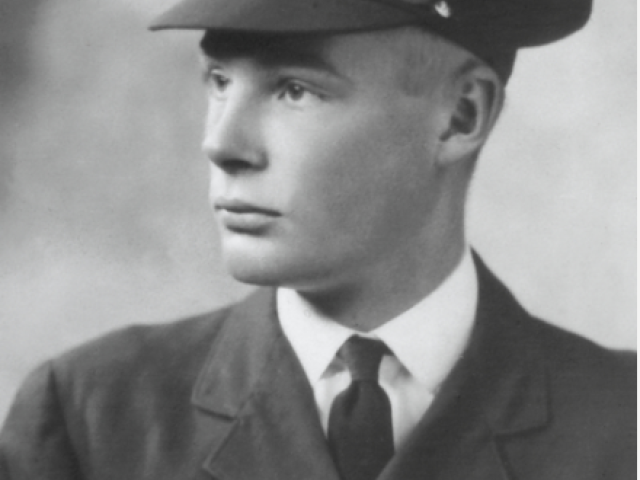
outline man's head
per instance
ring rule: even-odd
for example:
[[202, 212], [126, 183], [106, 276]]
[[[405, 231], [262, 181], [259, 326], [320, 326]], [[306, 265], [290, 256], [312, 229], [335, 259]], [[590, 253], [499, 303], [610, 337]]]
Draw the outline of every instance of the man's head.
[[[513, 0], [486, 0], [494, 17], [475, 18], [481, 10], [476, 0], [184, 0], [156, 23], [155, 28], [205, 28], [202, 44], [209, 97], [204, 149], [211, 162], [211, 199], [221, 226], [223, 253], [232, 274], [241, 281], [259, 284], [282, 285], [310, 292], [335, 289], [376, 279], [381, 281], [416, 277], [418, 271], [440, 276], [458, 256], [463, 246], [464, 201], [474, 161], [497, 119], [503, 100], [503, 89], [518, 47], [556, 39], [581, 26], [589, 0], [545, 0], [550, 4], [569, 1], [582, 7], [574, 15], [560, 20], [548, 12], [538, 12], [534, 22], [523, 27], [521, 12], [510, 19], [520, 24], [513, 27], [502, 11], [519, 12]], [[536, 24], [542, 18], [556, 22], [542, 34]], [[518, 0], [522, 5], [542, 0]]]
[[[448, 249], [461, 248], [464, 198], [473, 160], [494, 124], [501, 105], [502, 85], [494, 71], [466, 51], [413, 26], [382, 31], [335, 35], [278, 36], [249, 34], [207, 33], [202, 43], [209, 96], [209, 110], [203, 147], [212, 164], [211, 198], [221, 224], [224, 255], [232, 273], [239, 279], [250, 283], [273, 284], [312, 289], [368, 277], [376, 268], [393, 268], [413, 262], [414, 256], [444, 255]], [[254, 212], [264, 208], [273, 214]]]

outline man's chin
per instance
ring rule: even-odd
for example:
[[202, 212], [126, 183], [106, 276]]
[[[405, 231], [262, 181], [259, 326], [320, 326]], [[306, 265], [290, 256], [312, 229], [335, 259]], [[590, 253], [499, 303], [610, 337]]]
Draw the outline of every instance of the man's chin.
[[235, 280], [249, 285], [278, 287], [297, 288], [322, 283], [323, 272], [313, 268], [309, 265], [294, 261], [290, 258], [274, 258], [267, 256], [251, 256], [247, 255], [239, 256], [225, 256], [225, 265], [228, 272]]
[[242, 283], [259, 286], [281, 286], [284, 281], [284, 272], [282, 272], [282, 268], [278, 268], [264, 259], [250, 258], [232, 258], [230, 259], [225, 259], [226, 268], [230, 275], [236, 280]]

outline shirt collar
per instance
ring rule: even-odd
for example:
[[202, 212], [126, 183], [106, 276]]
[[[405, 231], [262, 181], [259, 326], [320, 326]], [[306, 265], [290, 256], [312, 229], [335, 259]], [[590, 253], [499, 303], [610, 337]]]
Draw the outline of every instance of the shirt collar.
[[[478, 280], [470, 251], [467, 247], [458, 265], [442, 283], [430, 294], [408, 310], [374, 330], [369, 335], [383, 340], [399, 361], [418, 382], [434, 393], [453, 367], [466, 346], [473, 325], [478, 295]], [[277, 306], [278, 316], [284, 332], [298, 357], [310, 382], [313, 386], [324, 374], [342, 345], [351, 335], [362, 334], [317, 313], [293, 290], [280, 288], [277, 293]]]

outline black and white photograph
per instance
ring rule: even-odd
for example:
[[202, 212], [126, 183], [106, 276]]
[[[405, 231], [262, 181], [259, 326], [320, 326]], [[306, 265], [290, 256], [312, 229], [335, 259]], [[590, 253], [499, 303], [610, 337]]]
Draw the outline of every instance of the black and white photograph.
[[629, 0], [139, 0], [84, 1], [1, 0], [0, 25], [0, 480], [630, 480], [637, 475], [637, 111], [637, 4]]

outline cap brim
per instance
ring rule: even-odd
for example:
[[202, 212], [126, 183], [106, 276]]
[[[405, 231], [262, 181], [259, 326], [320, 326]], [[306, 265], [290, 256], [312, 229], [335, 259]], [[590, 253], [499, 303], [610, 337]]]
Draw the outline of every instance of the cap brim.
[[419, 23], [415, 15], [399, 8], [368, 0], [271, 0], [267, 2], [256, 0], [184, 0], [157, 18], [150, 26], [150, 30], [177, 29], [203, 29], [239, 31], [291, 33], [365, 30]]

